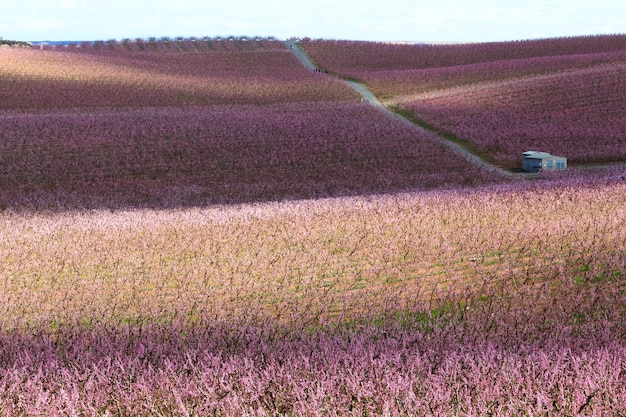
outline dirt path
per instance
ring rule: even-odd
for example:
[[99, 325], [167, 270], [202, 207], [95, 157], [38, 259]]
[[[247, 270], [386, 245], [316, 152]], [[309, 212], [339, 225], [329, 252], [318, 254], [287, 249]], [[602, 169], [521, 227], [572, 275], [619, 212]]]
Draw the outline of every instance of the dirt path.
[[305, 52], [301, 49], [296, 41], [286, 41], [285, 43], [290, 51], [295, 54], [297, 58], [301, 61], [303, 65], [309, 69], [314, 70], [318, 69]]
[[[490, 164], [465, 149], [461, 146], [417, 125], [398, 114], [390, 110], [380, 102], [376, 96], [366, 87], [359, 82], [343, 80], [363, 97], [361, 98], [374, 106], [379, 108], [391, 117], [408, 125], [413, 129], [429, 135], [439, 140], [447, 146], [470, 162], [501, 175], [509, 177], [519, 178], [520, 174], [511, 172], [500, 168]], [[297, 41], [286, 41], [285, 43], [291, 52], [295, 54], [304, 66], [312, 70], [318, 70], [318, 68], [298, 45]]]
[[[533, 173], [517, 172], [506, 170], [491, 164], [459, 145], [439, 135], [434, 132], [421, 127], [400, 115], [392, 111], [382, 103], [378, 99], [367, 87], [355, 81], [342, 80], [346, 83], [361, 95], [362, 99], [366, 101], [372, 105], [381, 109], [391, 117], [404, 123], [414, 129], [432, 136], [437, 139], [467, 160], [472, 163], [495, 173], [511, 178], [520, 179], [536, 177], [538, 174]], [[299, 46], [297, 41], [286, 41], [285, 43], [291, 52], [295, 54], [305, 67], [315, 71], [319, 69]], [[612, 167], [626, 164], [600, 164], [598, 165], [590, 165], [583, 167], [586, 169], [591, 169], [595, 168], [599, 169]]]
[[360, 93], [364, 100], [375, 106], [380, 108], [391, 117], [404, 123], [413, 129], [424, 133], [441, 141], [447, 146], [470, 162], [480, 166], [490, 171], [495, 172], [501, 175], [511, 177], [519, 177], [519, 175], [505, 170], [490, 164], [468, 151], [463, 147], [440, 136], [429, 130], [415, 124], [397, 113], [393, 112], [381, 103], [372, 92], [363, 85], [354, 81], [345, 81], [351, 86]]

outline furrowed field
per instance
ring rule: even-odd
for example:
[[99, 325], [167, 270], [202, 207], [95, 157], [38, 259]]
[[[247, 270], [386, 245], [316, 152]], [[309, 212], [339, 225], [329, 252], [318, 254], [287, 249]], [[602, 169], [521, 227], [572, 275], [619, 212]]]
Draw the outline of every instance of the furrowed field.
[[[356, 94], [335, 77], [305, 70], [280, 41], [187, 40], [112, 42], [53, 49], [0, 48], [0, 395], [0, 415], [202, 415], [413, 416], [626, 415], [626, 174], [623, 167], [540, 175], [534, 180], [514, 180], [472, 165], [427, 131], [415, 129], [358, 100]], [[580, 38], [572, 48], [595, 54], [618, 53], [596, 38]], [[554, 88], [577, 81], [578, 70], [545, 76]], [[495, 104], [502, 78], [494, 77], [480, 93]], [[466, 59], [482, 65], [490, 60], [487, 46], [482, 46]], [[532, 44], [547, 56], [562, 47], [561, 40]], [[619, 136], [599, 153], [614, 147], [617, 163], [623, 136]], [[598, 84], [620, 81], [598, 70]], [[557, 94], [554, 105], [570, 106], [571, 97]], [[589, 126], [602, 130], [598, 112], [591, 115]], [[458, 99], [470, 100], [470, 90], [458, 91]], [[494, 60], [506, 49], [492, 44]], [[521, 86], [530, 98], [538, 92]]]

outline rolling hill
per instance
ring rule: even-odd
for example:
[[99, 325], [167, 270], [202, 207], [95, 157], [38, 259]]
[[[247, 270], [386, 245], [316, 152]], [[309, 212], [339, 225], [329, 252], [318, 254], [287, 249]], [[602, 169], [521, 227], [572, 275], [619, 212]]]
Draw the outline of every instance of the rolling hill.
[[[624, 165], [624, 62], [626, 37], [619, 35], [471, 45], [395, 45], [366, 42], [303, 40], [299, 43], [321, 71], [306, 69], [283, 42], [261, 38], [135, 40], [0, 48], [0, 412], [3, 416], [210, 415], [393, 415], [403, 416], [624, 415], [626, 400], [626, 178]], [[526, 180], [483, 168], [445, 145], [455, 140], [491, 163], [511, 168], [527, 146], [565, 154], [575, 163], [617, 163], [610, 168], [537, 174]], [[349, 77], [370, 88], [382, 103], [428, 129], [418, 128], [364, 101], [342, 80]]]

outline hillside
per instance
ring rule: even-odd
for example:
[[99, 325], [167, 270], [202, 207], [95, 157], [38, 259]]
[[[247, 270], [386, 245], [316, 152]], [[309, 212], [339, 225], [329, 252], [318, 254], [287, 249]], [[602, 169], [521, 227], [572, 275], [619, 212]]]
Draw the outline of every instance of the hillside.
[[156, 50], [140, 48], [135, 44], [115, 44], [115, 48], [88, 46], [80, 47], [76, 46], [40, 49], [32, 48], [0, 48], [0, 109], [44, 109], [108, 107], [123, 108], [227, 104], [265, 104], [291, 102], [351, 100], [358, 96], [336, 79], [319, 77], [303, 69], [295, 57], [287, 51], [282, 42], [264, 41], [252, 49], [230, 46], [233, 42], [216, 42], [214, 48], [201, 51], [179, 47]]
[[470, 143], [477, 150], [502, 166], [512, 168], [519, 166], [519, 154], [530, 149], [541, 149], [557, 155], [567, 156], [570, 167], [581, 163], [626, 162], [626, 121], [623, 116], [626, 112], [626, 60], [606, 63], [588, 68], [562, 70], [554, 73], [516, 78], [494, 82], [485, 82], [406, 97], [397, 98], [396, 105], [438, 129]]
[[8, 48], [0, 51], [0, 207], [20, 209], [62, 209], [152, 207], [182, 207], [356, 195], [484, 184], [505, 181], [502, 177], [473, 166], [441, 144], [434, 134], [414, 129], [357, 100], [358, 94], [337, 78], [305, 69], [281, 41], [239, 42], [224, 40], [198, 46], [160, 43], [151, 48], [137, 42], [36, 49]]
[[407, 71], [459, 67], [484, 63], [544, 58], [573, 56], [624, 51], [626, 47], [626, 35], [613, 35], [611, 36], [595, 36], [488, 43], [460, 44], [399, 44], [375, 42], [332, 40], [316, 40], [306, 39], [302, 41], [302, 45], [320, 67], [334, 72], [343, 77], [352, 78], [359, 78], [358, 74], [367, 74], [372, 77], [377, 72], [394, 71]]
[[519, 167], [519, 155], [526, 150], [539, 149], [568, 157], [570, 164], [626, 162], [626, 138], [622, 133], [626, 128], [624, 117], [624, 70], [626, 66], [626, 36], [616, 35], [486, 44], [450, 45], [396, 45], [377, 43], [334, 41], [306, 41], [303, 46], [320, 66], [342, 76], [360, 80], [372, 89], [384, 103], [408, 112], [418, 121], [465, 144], [488, 160], [506, 168]]
[[[449, 138], [468, 145], [488, 159], [508, 167], [511, 155], [532, 144], [568, 152], [575, 161], [617, 161], [623, 147], [624, 75], [622, 36], [436, 48], [328, 41], [302, 41], [320, 67], [323, 57], [335, 57], [315, 72], [302, 65], [284, 43], [268, 39], [166, 39], [0, 48], [0, 415], [5, 416], [410, 416], [626, 416], [626, 172], [623, 166], [516, 177], [477, 165], [446, 145]], [[387, 106], [433, 129], [424, 129], [361, 98], [339, 78], [354, 77], [370, 86]]]

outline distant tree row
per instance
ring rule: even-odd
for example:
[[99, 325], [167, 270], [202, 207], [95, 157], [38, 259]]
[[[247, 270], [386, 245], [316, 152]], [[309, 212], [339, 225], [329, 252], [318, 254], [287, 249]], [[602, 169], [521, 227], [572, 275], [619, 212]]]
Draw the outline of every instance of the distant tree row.
[[4, 40], [0, 38], [0, 46], [24, 46], [29, 47], [32, 45], [28, 42], [20, 41], [8, 40]]
[[165, 50], [198, 51], [210, 49], [215, 45], [233, 42], [240, 45], [247, 44], [252, 50], [256, 46], [270, 42], [274, 42], [279, 41], [274, 37], [247, 36], [181, 37], [166, 37], [162, 37], [134, 38], [136, 39], [125, 38], [118, 40], [115, 39], [79, 42], [81, 41], [62, 43], [61, 45], [52, 43], [43, 45], [41, 49], [55, 49], [59, 46], [74, 50], [78, 49], [89, 50], [114, 50], [151, 51]]

